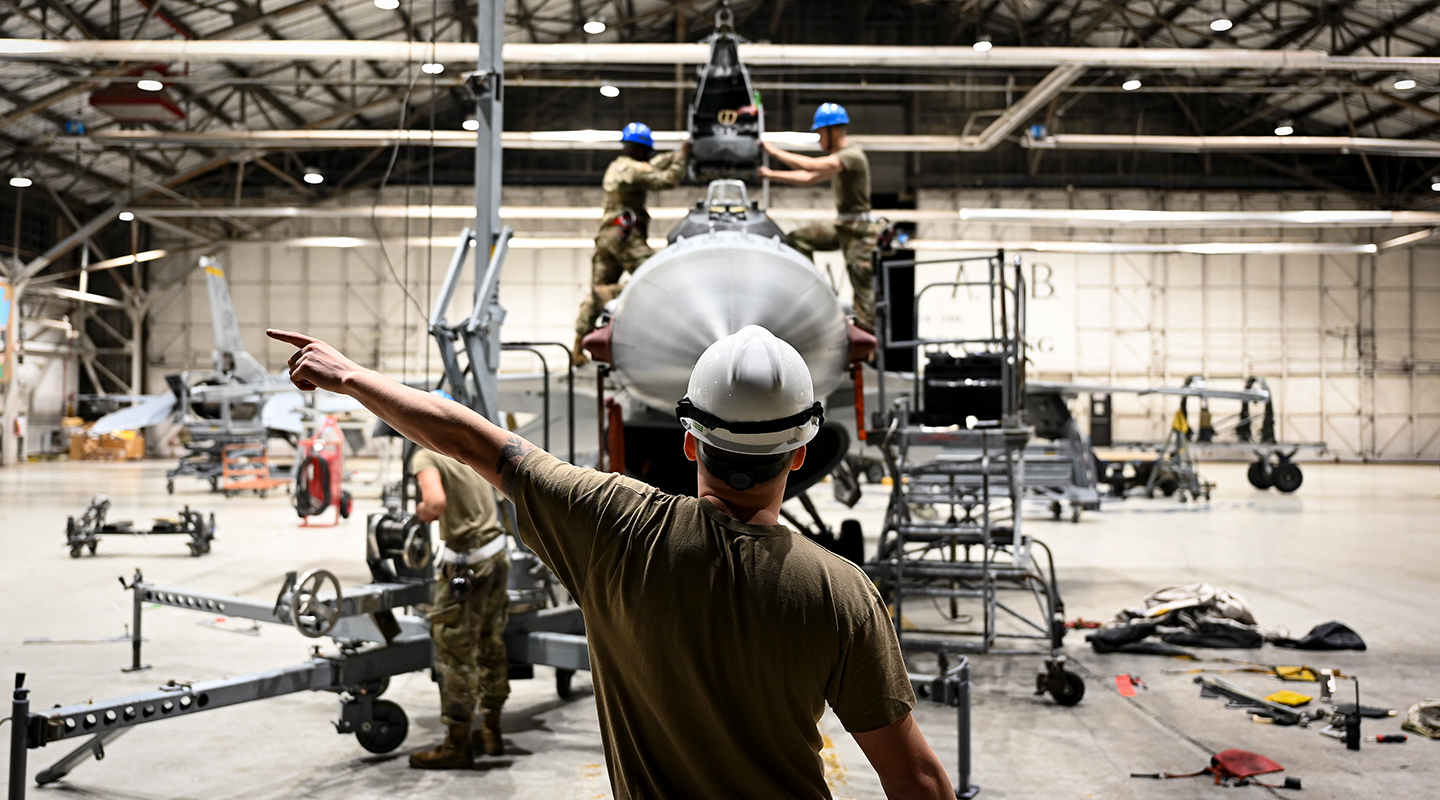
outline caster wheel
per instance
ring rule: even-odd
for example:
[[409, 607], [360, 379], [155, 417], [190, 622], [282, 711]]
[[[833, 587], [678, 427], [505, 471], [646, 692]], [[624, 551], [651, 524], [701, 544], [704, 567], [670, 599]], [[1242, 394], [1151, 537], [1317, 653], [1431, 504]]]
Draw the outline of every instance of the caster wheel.
[[71, 558], [80, 558], [83, 548], [80, 544], [70, 547], [69, 554]]
[[1272, 484], [1272, 477], [1266, 467], [1266, 463], [1257, 461], [1250, 464], [1247, 470], [1247, 478], [1253, 487], [1263, 490], [1270, 488]]
[[96, 554], [98, 542], [93, 542], [87, 545], [87, 549], [92, 556]]
[[555, 672], [556, 678], [556, 687], [557, 695], [562, 699], [569, 699], [573, 696], [572, 681], [575, 670], [557, 668]]
[[174, 494], [174, 480], [166, 480], [166, 490], [168, 494]]
[[865, 475], [869, 483], [878, 485], [883, 482], [885, 475], [885, 468], [883, 464], [879, 463], [873, 463], [865, 466]]
[[1053, 519], [1058, 521], [1062, 515], [1063, 509], [1060, 503], [1055, 501], [1053, 501], [1049, 504], [1048, 509]]
[[349, 518], [353, 509], [353, 497], [347, 492], [341, 492], [339, 508], [340, 516], [345, 519]]
[[1080, 506], [1076, 505], [1071, 507], [1071, 522], [1076, 525], [1080, 522], [1082, 510]]
[[219, 490], [219, 481], [218, 477], [213, 476], [208, 479], [211, 491], [213, 492]]
[[376, 700], [373, 707], [373, 719], [367, 723], [362, 723], [356, 731], [356, 739], [363, 748], [372, 753], [381, 754], [393, 751], [402, 744], [408, 732], [408, 719], [403, 709], [395, 703], [384, 700]]
[[1299, 466], [1291, 462], [1284, 462], [1277, 466], [1273, 473], [1273, 484], [1278, 491], [1285, 493], [1295, 492], [1301, 485], [1303, 481], [1303, 475]]
[[258, 490], [258, 496], [263, 499], [267, 498], [268, 494], [268, 490]]
[[193, 544], [188, 545], [191, 557], [200, 557], [206, 550], [201, 545]]
[[1083, 680], [1077, 673], [1062, 669], [1050, 676], [1048, 690], [1055, 702], [1059, 705], [1068, 707], [1076, 705], [1083, 699], [1085, 692], [1085, 685]]

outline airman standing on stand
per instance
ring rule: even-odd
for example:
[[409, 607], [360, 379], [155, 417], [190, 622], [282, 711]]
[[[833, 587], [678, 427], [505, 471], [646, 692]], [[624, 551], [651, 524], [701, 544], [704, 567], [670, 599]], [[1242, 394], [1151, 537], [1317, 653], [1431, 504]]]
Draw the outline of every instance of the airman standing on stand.
[[787, 243], [812, 259], [815, 251], [842, 250], [853, 291], [856, 324], [870, 332], [874, 332], [874, 298], [872, 257], [886, 223], [871, 212], [871, 184], [869, 163], [863, 149], [848, 141], [846, 130], [849, 120], [846, 109], [834, 103], [824, 103], [816, 110], [811, 130], [819, 133], [821, 149], [827, 154], [817, 158], [790, 153], [768, 142], [763, 144], [767, 153], [792, 169], [779, 171], [764, 167], [757, 169], [759, 177], [797, 186], [811, 186], [833, 179], [838, 218], [833, 222], [816, 223], [796, 229], [787, 236]]

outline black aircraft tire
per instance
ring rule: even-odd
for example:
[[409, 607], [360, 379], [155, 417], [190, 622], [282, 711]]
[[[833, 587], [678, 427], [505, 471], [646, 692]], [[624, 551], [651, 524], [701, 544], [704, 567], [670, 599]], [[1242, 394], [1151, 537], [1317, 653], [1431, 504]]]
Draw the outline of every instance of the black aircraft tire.
[[1252, 486], [1258, 489], [1265, 490], [1271, 487], [1272, 477], [1263, 462], [1256, 461], [1250, 464], [1247, 470], [1247, 477]]
[[1303, 483], [1303, 473], [1298, 465], [1290, 462], [1286, 462], [1278, 465], [1272, 473], [1273, 482], [1276, 489], [1284, 493], [1290, 493], [1296, 491]]

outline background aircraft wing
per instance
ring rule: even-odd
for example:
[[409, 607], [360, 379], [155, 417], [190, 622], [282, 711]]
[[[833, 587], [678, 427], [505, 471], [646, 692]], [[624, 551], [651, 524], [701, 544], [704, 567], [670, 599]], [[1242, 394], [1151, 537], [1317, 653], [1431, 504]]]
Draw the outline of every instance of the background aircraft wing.
[[174, 408], [176, 399], [173, 394], [145, 396], [143, 400], [123, 409], [105, 415], [98, 419], [89, 431], [96, 435], [128, 430], [139, 430], [161, 422], [168, 418]]

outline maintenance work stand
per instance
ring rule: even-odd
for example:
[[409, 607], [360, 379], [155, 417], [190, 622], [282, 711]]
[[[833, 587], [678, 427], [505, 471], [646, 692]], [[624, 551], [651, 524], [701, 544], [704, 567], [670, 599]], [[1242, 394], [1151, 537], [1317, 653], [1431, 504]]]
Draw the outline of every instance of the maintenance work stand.
[[[1037, 679], [1037, 694], [1049, 693], [1060, 705], [1074, 705], [1084, 696], [1084, 680], [1066, 668], [1062, 645], [1065, 632], [1064, 609], [1048, 547], [1023, 532], [1026, 449], [1034, 430], [1024, 420], [1024, 353], [1025, 283], [1019, 260], [1006, 264], [1004, 252], [974, 258], [920, 261], [903, 249], [880, 257], [877, 272], [878, 368], [884, 373], [887, 359], [914, 370], [911, 392], [887, 399], [884, 380], [880, 382], [880, 408], [868, 437], [879, 444], [893, 481], [877, 554], [863, 565], [888, 602], [903, 650], [936, 653], [943, 674], [955, 656], [985, 653], [1042, 655], [1045, 664]], [[962, 334], [929, 338], [918, 335], [922, 301], [944, 291], [968, 310], [960, 314]], [[954, 280], [920, 281], [941, 266], [958, 268]]]

